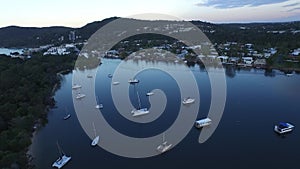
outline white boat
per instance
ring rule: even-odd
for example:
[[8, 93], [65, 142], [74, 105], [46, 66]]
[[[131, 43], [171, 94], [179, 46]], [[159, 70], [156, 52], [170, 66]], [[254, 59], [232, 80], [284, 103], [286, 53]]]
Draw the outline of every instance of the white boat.
[[85, 97], [87, 95], [79, 93], [76, 95], [76, 99], [81, 99]]
[[91, 75], [87, 75], [87, 78], [93, 78], [93, 76]]
[[210, 118], [204, 118], [206, 119], [202, 119], [195, 122], [195, 127], [198, 128], [204, 127], [210, 125], [212, 121]]
[[98, 144], [100, 137], [96, 135], [96, 129], [94, 124], [93, 122], [93, 127], [95, 138], [92, 140], [91, 145], [92, 146], [96, 146]]
[[293, 73], [286, 73], [286, 76], [291, 77], [289, 76], [293, 76]]
[[71, 114], [67, 113], [67, 111], [68, 113], [67, 108], [65, 108], [66, 110], [65, 109], [66, 114], [63, 119], [66, 120], [70, 118], [71, 116]]
[[148, 92], [147, 91], [146, 96], [151, 96], [155, 94], [152, 92]]
[[295, 126], [289, 123], [283, 122], [281, 122], [277, 125], [275, 125], [274, 130], [276, 132], [279, 134], [282, 134], [290, 132], [294, 129]]
[[120, 84], [120, 82], [116, 81], [111, 84], [116, 85]]
[[149, 110], [147, 108], [144, 108], [140, 109], [135, 109], [131, 111], [133, 117], [145, 115], [149, 113]]
[[103, 104], [99, 103], [98, 99], [99, 101], [98, 97], [98, 95], [96, 99], [97, 105], [94, 107], [97, 109], [102, 109], [103, 108]]
[[158, 152], [163, 153], [169, 150], [172, 146], [172, 144], [168, 144], [168, 143], [165, 139], [165, 133], [163, 133], [163, 143], [157, 147], [157, 151], [160, 151]]
[[139, 80], [137, 79], [130, 79], [129, 78], [128, 83], [132, 84], [139, 83]]
[[98, 104], [94, 107], [97, 109], [102, 109], [103, 108], [103, 104]]
[[72, 87], [73, 91], [74, 90], [81, 88], [83, 86], [76, 84], [75, 83]]
[[57, 146], [59, 151], [60, 156], [59, 157], [52, 165], [52, 167], [55, 167], [59, 169], [61, 168], [68, 163], [71, 159], [71, 157], [67, 156], [60, 147], [58, 143], [57, 142]]
[[194, 103], [195, 99], [193, 99], [189, 97], [185, 98], [184, 98], [182, 102], [184, 104], [189, 104]]
[[139, 106], [139, 108], [137, 109], [132, 110], [131, 113], [133, 117], [135, 117], [145, 115], [149, 113], [149, 110], [146, 108], [141, 108], [141, 103], [140, 98], [138, 93], [137, 91], [137, 95]]
[[70, 118], [71, 116], [72, 115], [68, 114], [66, 116], [65, 115], [63, 119], [66, 120]]

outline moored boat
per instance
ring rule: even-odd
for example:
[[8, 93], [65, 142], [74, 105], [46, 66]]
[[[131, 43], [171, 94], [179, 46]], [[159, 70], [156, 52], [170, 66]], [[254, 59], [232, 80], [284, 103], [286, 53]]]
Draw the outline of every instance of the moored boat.
[[290, 132], [294, 129], [295, 126], [289, 123], [285, 122], [280, 122], [279, 124], [274, 126], [274, 131], [279, 134], [284, 134]]

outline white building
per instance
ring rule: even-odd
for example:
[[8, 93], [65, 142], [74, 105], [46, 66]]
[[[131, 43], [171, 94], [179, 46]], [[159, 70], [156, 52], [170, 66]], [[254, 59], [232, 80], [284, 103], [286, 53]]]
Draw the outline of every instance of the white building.
[[242, 57], [242, 61], [246, 64], [252, 64], [253, 62], [253, 58], [251, 57]]

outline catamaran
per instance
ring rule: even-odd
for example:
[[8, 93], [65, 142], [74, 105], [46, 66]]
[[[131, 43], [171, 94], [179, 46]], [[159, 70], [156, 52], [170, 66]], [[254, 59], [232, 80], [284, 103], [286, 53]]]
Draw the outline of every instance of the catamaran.
[[93, 127], [95, 139], [94, 137], [93, 141], [92, 139], [91, 146], [96, 146], [98, 143], [100, 138], [98, 138], [100, 137], [96, 135], [96, 129], [94, 124], [93, 122]]
[[61, 168], [68, 163], [71, 159], [72, 158], [66, 155], [65, 154], [59, 145], [57, 141], [57, 145], [60, 157], [59, 155], [59, 157], [52, 165], [52, 167], [57, 167], [59, 169]]
[[193, 102], [196, 100], [189, 97], [186, 98], [184, 98], [182, 102], [182, 103], [186, 105], [187, 104], [195, 103]]
[[137, 90], [137, 95], [139, 107], [138, 109], [135, 109], [131, 111], [132, 116], [135, 117], [145, 115], [149, 113], [149, 110], [146, 108], [141, 108], [141, 102], [138, 91]]
[[160, 151], [158, 152], [163, 153], [169, 150], [172, 146], [172, 144], [168, 144], [168, 143], [165, 139], [165, 133], [163, 133], [163, 143], [157, 147], [157, 151]]

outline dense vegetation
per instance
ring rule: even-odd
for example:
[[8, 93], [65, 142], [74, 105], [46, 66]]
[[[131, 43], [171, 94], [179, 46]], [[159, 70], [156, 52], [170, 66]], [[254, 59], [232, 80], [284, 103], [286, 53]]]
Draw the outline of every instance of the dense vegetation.
[[13, 59], [4, 55], [0, 55], [0, 136], [0, 168], [12, 168], [13, 166], [17, 166], [21, 168], [27, 168], [27, 161], [26, 152], [28, 147], [31, 143], [31, 137], [34, 124], [41, 124], [46, 122], [47, 108], [55, 103], [52, 97], [53, 87], [56, 83], [59, 86], [60, 79], [57, 73], [64, 70], [69, 70], [73, 69], [74, 63], [76, 57], [75, 55], [63, 56], [43, 56], [40, 54], [34, 54], [32, 58], [28, 60], [17, 59]]

